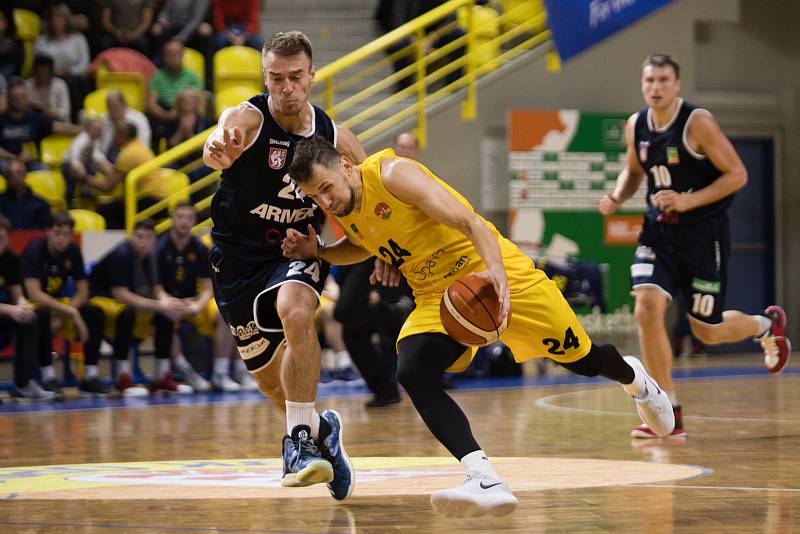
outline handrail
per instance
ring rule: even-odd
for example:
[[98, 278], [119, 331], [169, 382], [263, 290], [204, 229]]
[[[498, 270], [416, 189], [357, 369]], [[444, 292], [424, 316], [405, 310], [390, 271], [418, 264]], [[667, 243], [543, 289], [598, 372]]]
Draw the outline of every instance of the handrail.
[[[352, 128], [362, 143], [411, 117], [416, 116], [416, 133], [422, 147], [427, 145], [427, 111], [430, 105], [452, 95], [462, 98], [462, 120], [473, 120], [477, 114], [477, 80], [522, 53], [551, 40], [541, 0], [523, 0], [507, 11], [491, 17], [476, 7], [475, 0], [451, 0], [323, 67], [316, 72], [312, 101], [320, 104], [338, 124]], [[170, 203], [169, 197], [137, 214], [137, 183], [144, 176], [201, 149], [212, 127], [128, 173], [125, 182], [126, 229], [131, 230], [136, 221], [150, 214], [162, 212]], [[219, 172], [211, 172], [197, 181], [196, 170], [202, 166], [202, 158], [198, 157], [182, 167], [179, 171], [195, 176], [188, 192], [195, 193], [218, 182]], [[426, 53], [425, 44], [459, 26], [465, 33]], [[457, 13], [462, 7], [467, 9], [454, 22], [447, 21], [435, 30], [428, 32], [429, 26]], [[209, 208], [212, 198], [208, 196], [197, 201], [194, 206], [200, 211]], [[212, 225], [204, 213], [193, 230], [199, 231]], [[395, 72], [394, 62], [400, 58], [409, 64]], [[167, 219], [156, 224], [159, 231], [169, 228], [171, 221]], [[391, 89], [394, 84], [407, 81], [409, 85], [399, 90]], [[465, 51], [457, 59], [449, 55], [461, 49]]]

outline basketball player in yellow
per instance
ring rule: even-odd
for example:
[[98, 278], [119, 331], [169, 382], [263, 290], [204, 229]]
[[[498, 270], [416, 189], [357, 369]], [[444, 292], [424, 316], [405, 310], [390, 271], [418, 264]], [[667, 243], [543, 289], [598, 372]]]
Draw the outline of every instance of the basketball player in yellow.
[[668, 397], [646, 373], [640, 362], [631, 356], [623, 359], [612, 345], [593, 345], [555, 284], [492, 225], [476, 213], [468, 201], [423, 166], [386, 150], [370, 156], [357, 167], [324, 139], [316, 138], [299, 142], [289, 173], [303, 192], [339, 221], [347, 235], [330, 246], [319, 246], [313, 227], [307, 236], [290, 229], [281, 247], [289, 258], [321, 258], [333, 264], [352, 264], [376, 254], [401, 271], [414, 291], [416, 306], [398, 336], [398, 378], [433, 435], [463, 464], [467, 478], [461, 486], [432, 493], [431, 504], [436, 511], [454, 516], [506, 515], [518, 504], [509, 487], [500, 479], [473, 436], [466, 416], [440, 385], [441, 372], [466, 369], [477, 348], [464, 346], [447, 336], [439, 317], [439, 301], [448, 284], [473, 272], [493, 283], [501, 302], [501, 322], [513, 311], [509, 326], [500, 339], [511, 348], [518, 362], [538, 357], [549, 357], [579, 375], [607, 377], [620, 383], [635, 399], [641, 419], [664, 436], [673, 430], [674, 418]]

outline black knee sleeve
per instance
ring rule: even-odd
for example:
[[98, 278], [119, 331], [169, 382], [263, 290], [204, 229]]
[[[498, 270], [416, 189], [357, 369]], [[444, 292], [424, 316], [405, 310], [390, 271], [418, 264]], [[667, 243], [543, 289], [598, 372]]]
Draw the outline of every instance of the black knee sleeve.
[[408, 391], [432, 386], [441, 387], [441, 374], [456, 361], [464, 352], [466, 348], [443, 334], [422, 334], [408, 337], [401, 340], [398, 345], [398, 360], [397, 377], [398, 381]]
[[621, 383], [628, 384], [632, 382], [634, 377], [633, 369], [625, 362], [617, 350], [614, 345], [593, 343], [591, 350], [586, 356], [572, 363], [561, 363], [562, 366], [575, 373], [584, 376], [594, 377], [599, 375]]

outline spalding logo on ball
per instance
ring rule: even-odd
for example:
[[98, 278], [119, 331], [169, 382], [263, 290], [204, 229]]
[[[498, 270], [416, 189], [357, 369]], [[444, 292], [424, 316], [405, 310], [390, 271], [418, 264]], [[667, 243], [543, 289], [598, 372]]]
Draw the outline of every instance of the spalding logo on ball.
[[492, 284], [484, 278], [471, 274], [453, 282], [444, 293], [440, 305], [440, 315], [443, 326], [450, 337], [462, 344], [480, 346], [495, 342], [508, 326], [511, 316], [510, 309], [508, 315], [501, 324], [499, 320], [500, 310], [500, 303], [499, 298]]

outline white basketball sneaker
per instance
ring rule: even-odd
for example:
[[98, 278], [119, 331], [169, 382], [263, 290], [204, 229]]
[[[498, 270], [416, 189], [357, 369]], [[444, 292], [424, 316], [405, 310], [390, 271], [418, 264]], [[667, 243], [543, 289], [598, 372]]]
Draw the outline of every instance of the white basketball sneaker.
[[625, 356], [624, 360], [633, 368], [635, 373], [643, 376], [645, 380], [646, 390], [645, 394], [639, 398], [634, 397], [638, 413], [643, 423], [659, 436], [666, 436], [673, 432], [675, 425], [675, 417], [671, 403], [668, 396], [646, 372], [640, 360], [632, 356]]
[[502, 481], [482, 474], [470, 473], [466, 477], [464, 483], [456, 487], [432, 493], [430, 501], [435, 512], [451, 517], [475, 517], [488, 514], [498, 517], [508, 515], [517, 507], [518, 499], [512, 494], [508, 485]]

